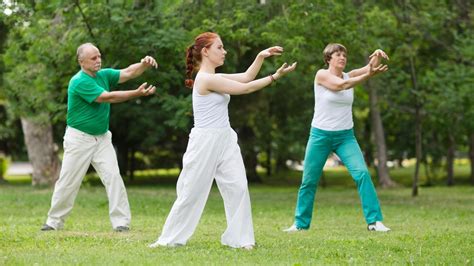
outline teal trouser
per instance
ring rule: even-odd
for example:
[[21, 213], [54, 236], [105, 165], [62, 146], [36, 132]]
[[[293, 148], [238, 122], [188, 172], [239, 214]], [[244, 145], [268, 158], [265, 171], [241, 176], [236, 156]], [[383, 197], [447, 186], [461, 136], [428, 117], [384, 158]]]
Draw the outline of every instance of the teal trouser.
[[362, 153], [354, 135], [353, 129], [337, 131], [326, 131], [312, 127], [310, 132], [310, 136], [307, 144], [304, 162], [303, 180], [299, 190], [295, 214], [295, 223], [296, 227], [303, 229], [309, 228], [312, 217], [314, 200], [318, 183], [325, 163], [330, 153], [335, 152], [342, 161], [349, 171], [357, 186], [366, 222], [369, 224], [383, 219], [377, 195], [368, 170]]

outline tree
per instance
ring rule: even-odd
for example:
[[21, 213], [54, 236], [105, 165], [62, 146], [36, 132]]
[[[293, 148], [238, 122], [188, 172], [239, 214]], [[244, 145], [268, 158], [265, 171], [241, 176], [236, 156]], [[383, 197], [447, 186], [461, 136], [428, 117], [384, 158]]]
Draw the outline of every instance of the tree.
[[24, 135], [29, 158], [33, 166], [33, 185], [52, 185], [58, 177], [60, 165], [57, 153], [57, 147], [53, 140], [53, 122], [64, 118], [65, 109], [64, 105], [66, 81], [64, 77], [70, 74], [68, 67], [74, 62], [74, 58], [69, 56], [68, 52], [72, 43], [67, 39], [76, 37], [77, 31], [67, 27], [65, 21], [67, 12], [62, 9], [55, 10], [55, 6], [49, 6], [33, 3], [29, 5], [18, 4], [15, 16], [10, 22], [11, 31], [9, 33], [4, 57], [4, 61], [8, 71], [4, 74], [5, 80], [5, 95], [13, 114], [20, 118]]
[[[427, 97], [430, 93], [430, 88], [423, 77], [435, 66], [434, 62], [424, 59], [441, 48], [424, 41], [427, 35], [435, 39], [443, 33], [438, 30], [442, 27], [443, 19], [446, 15], [446, 8], [439, 3], [423, 2], [399, 1], [389, 6], [397, 23], [397, 31], [392, 32], [392, 43], [397, 45], [393, 49], [392, 58], [397, 58], [393, 63], [402, 65], [401, 71], [386, 77], [393, 80], [390, 82], [393, 86], [390, 91], [389, 100], [392, 106], [401, 111], [410, 113], [414, 116], [411, 120], [413, 126], [408, 128], [414, 128], [414, 154], [416, 159], [415, 170], [413, 177], [412, 194], [414, 196], [418, 195], [418, 190], [420, 170], [420, 165], [423, 159], [423, 144], [427, 136], [423, 134], [423, 127], [425, 123]], [[396, 44], [396, 40], [401, 38], [406, 42], [401, 44]], [[402, 88], [409, 88], [408, 90], [400, 89]]]
[[[359, 10], [359, 26], [357, 27], [360, 37], [357, 43], [362, 57], [367, 58], [370, 51], [363, 51], [368, 44], [376, 48], [389, 48], [388, 41], [390, 38], [390, 33], [394, 31], [396, 23], [394, 17], [386, 10], [380, 10], [378, 6], [374, 6], [370, 3], [363, 4], [359, 1], [354, 1], [355, 8]], [[382, 187], [393, 187], [397, 185], [391, 178], [389, 172], [388, 165], [387, 147], [385, 137], [385, 132], [380, 107], [381, 105], [378, 94], [378, 90], [383, 87], [378, 77], [374, 80], [369, 80], [363, 85], [368, 90], [369, 94], [370, 122], [373, 137], [375, 141], [377, 163], [376, 166], [379, 183]]]

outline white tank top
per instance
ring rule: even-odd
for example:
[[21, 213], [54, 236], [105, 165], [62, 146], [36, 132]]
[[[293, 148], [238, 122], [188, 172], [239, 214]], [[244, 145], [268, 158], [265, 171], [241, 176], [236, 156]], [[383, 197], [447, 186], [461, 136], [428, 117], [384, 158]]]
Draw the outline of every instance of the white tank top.
[[[352, 107], [354, 96], [353, 88], [340, 91], [333, 91], [315, 82], [314, 87], [315, 101], [314, 114], [311, 126], [323, 130], [332, 131], [345, 130], [353, 128]], [[348, 73], [343, 73], [343, 79], [345, 80], [349, 78]]]
[[230, 101], [230, 95], [221, 93], [213, 92], [207, 95], [203, 95], [199, 94], [198, 89], [194, 87], [193, 90], [192, 101], [193, 107], [194, 123], [194, 127], [199, 128], [221, 128], [230, 127], [228, 112], [228, 104]]

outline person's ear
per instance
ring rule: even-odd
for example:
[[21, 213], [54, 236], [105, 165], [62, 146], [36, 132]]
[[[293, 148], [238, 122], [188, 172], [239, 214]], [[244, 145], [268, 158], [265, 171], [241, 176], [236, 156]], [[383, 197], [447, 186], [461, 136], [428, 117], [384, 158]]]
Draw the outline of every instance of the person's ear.
[[208, 57], [208, 50], [205, 46], [201, 51], [201, 54], [206, 57]]

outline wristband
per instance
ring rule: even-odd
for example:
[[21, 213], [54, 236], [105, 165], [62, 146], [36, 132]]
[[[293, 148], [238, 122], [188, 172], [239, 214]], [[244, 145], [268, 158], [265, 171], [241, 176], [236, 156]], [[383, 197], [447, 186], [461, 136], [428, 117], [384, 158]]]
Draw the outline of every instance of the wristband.
[[275, 82], [277, 80], [272, 76], [274, 75], [269, 75], [270, 79], [271, 79], [271, 83]]

